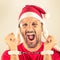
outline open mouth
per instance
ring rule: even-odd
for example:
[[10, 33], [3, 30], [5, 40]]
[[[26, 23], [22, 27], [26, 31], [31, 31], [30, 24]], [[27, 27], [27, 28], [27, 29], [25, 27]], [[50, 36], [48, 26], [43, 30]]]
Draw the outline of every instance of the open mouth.
[[33, 41], [35, 37], [35, 34], [31, 33], [27, 33], [27, 39], [31, 41]]

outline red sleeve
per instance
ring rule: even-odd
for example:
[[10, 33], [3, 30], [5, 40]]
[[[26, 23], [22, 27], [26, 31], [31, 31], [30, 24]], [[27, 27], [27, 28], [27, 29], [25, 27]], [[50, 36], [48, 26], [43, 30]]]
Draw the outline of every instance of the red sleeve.
[[1, 59], [2, 60], [10, 60], [10, 55], [8, 55], [8, 50], [7, 50], [2, 54]]
[[60, 60], [60, 52], [57, 51], [53, 49], [54, 51], [54, 53], [52, 57], [53, 59], [51, 60]]

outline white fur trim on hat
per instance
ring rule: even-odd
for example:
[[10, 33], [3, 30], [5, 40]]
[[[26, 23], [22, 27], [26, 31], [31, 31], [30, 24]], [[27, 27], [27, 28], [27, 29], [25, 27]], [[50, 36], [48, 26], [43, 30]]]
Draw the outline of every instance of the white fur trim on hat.
[[43, 19], [36, 13], [32, 12], [25, 12], [27, 13], [23, 13], [20, 18], [19, 21], [20, 22], [23, 18], [30, 17], [34, 17], [41, 21], [43, 23], [44, 23]]

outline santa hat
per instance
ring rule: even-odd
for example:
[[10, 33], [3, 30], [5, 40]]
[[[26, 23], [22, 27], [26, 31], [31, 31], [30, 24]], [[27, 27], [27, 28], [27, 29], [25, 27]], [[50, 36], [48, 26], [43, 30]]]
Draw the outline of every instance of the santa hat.
[[46, 15], [46, 12], [41, 8], [37, 6], [33, 5], [26, 5], [22, 10], [22, 12], [20, 14], [18, 19], [19, 19], [20, 22], [23, 18], [25, 18], [29, 16], [31, 17], [31, 16], [36, 18], [42, 22], [43, 23], [45, 22], [43, 20]]

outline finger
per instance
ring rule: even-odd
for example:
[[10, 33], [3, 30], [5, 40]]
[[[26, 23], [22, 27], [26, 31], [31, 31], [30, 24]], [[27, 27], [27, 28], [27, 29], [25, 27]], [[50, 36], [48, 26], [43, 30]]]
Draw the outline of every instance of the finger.
[[5, 37], [5, 42], [15, 41], [15, 38], [14, 33], [11, 33]]
[[17, 37], [18, 41], [19, 43], [20, 41], [20, 35], [19, 33]]
[[55, 45], [57, 42], [54, 38], [53, 36], [49, 35], [47, 39], [47, 42]]
[[53, 42], [52, 41], [52, 37], [49, 35], [47, 39], [47, 43]]

